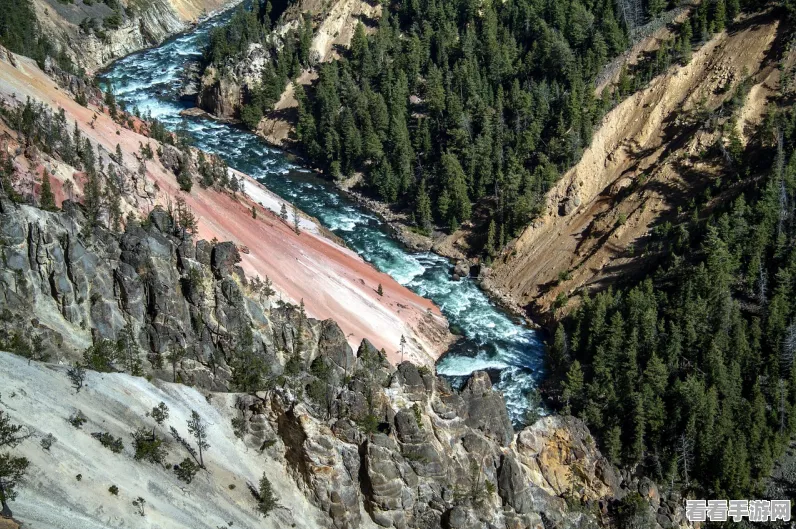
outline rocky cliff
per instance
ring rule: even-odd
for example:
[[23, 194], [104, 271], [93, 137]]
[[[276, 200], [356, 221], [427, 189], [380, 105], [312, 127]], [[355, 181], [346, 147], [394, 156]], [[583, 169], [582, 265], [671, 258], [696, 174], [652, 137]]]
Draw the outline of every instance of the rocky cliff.
[[[375, 345], [395, 356], [402, 335], [407, 338], [406, 355], [418, 364], [431, 365], [452, 340], [445, 319], [434, 305], [373, 268], [352, 251], [339, 245], [312, 219], [299, 213], [300, 234], [278, 214], [283, 207], [290, 211], [293, 207], [248, 176], [220, 167], [216, 158], [206, 156], [203, 163], [198, 151], [156, 140], [149, 124], [119, 110], [114, 118], [99, 93], [78, 79], [53, 69], [46, 75], [32, 61], [0, 50], [0, 99], [13, 109], [27, 100], [44, 105], [34, 125], [57, 130], [36, 136], [58, 137], [67, 142], [47, 145], [35, 141], [29, 146], [0, 120], [0, 148], [13, 159], [15, 186], [29, 200], [35, 200], [45, 170], [49, 176], [58, 206], [65, 198], [83, 202], [88, 177], [83, 162], [69, 159], [77, 128], [82, 144], [88, 143], [102, 171], [100, 181], [107, 194], [103, 195], [100, 219], [110, 225], [110, 210], [122, 225], [127, 215], [143, 219], [157, 206], [168, 211], [180, 198], [196, 219], [196, 239], [231, 241], [240, 251], [240, 265], [249, 279], [269, 277], [276, 292], [273, 297], [298, 306], [303, 298], [308, 314], [320, 320], [335, 318], [352, 346], [357, 347], [362, 339], [370, 336]], [[237, 191], [217, 185], [220, 180], [234, 180]], [[71, 94], [87, 97], [86, 107], [76, 102]], [[56, 108], [63, 108], [63, 121], [54, 120]], [[35, 229], [36, 222], [31, 222], [23, 231]], [[180, 189], [191, 182], [190, 193]], [[380, 283], [384, 295], [376, 293]]]
[[147, 47], [156, 45], [170, 36], [185, 30], [202, 18], [242, 0], [155, 0], [85, 1], [65, 2], [58, 0], [34, 0], [36, 14], [43, 32], [53, 42], [70, 55], [78, 66], [84, 68], [90, 73], [116, 59]]
[[[88, 373], [84, 387], [76, 394], [63, 367], [28, 361], [0, 352], [0, 376], [4, 389], [2, 405], [14, 422], [24, 425], [33, 436], [15, 451], [32, 462], [12, 508], [24, 527], [51, 528], [126, 526], [133, 527], [216, 528], [233, 521], [234, 526], [368, 528], [577, 528], [621, 526], [619, 506], [631, 505], [634, 527], [664, 528], [683, 526], [682, 510], [675, 502], [663, 500], [654, 484], [621, 476], [599, 453], [584, 424], [573, 418], [547, 417], [514, 435], [501, 396], [492, 390], [486, 373], [476, 373], [460, 393], [443, 381], [407, 362], [394, 370], [369, 343], [364, 341], [353, 364], [345, 368], [329, 362], [328, 398], [313, 398], [318, 370], [304, 370], [266, 392], [246, 394], [220, 393], [117, 373]], [[207, 471], [188, 484], [179, 481], [170, 467], [190, 455], [176, 437], [165, 434], [169, 427], [188, 438], [185, 424], [193, 410], [209, 425], [209, 447], [204, 454]], [[246, 489], [264, 473], [272, 483], [279, 505], [265, 520], [253, 513], [257, 501]], [[142, 426], [163, 442], [163, 464], [154, 464], [137, 457], [130, 434]], [[105, 449], [89, 434], [102, 431], [123, 442], [119, 454]], [[163, 401], [171, 412], [164, 425], [156, 425], [149, 411]], [[147, 513], [141, 517], [129, 503], [138, 496], [146, 499]], [[78, 430], [66, 420], [79, 410], [88, 419]], [[52, 434], [53, 446], [43, 451], [40, 442]], [[115, 496], [106, 491], [112, 484], [119, 490]]]

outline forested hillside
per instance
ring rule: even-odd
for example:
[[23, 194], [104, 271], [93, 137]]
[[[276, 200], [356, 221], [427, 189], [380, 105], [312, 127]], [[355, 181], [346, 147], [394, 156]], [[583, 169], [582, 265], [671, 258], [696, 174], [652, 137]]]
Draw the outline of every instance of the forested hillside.
[[204, 61], [206, 66], [211, 65], [221, 67], [231, 60], [237, 59], [253, 44], [262, 44], [270, 59], [264, 64], [258, 84], [247, 91], [245, 104], [240, 111], [240, 118], [248, 128], [255, 129], [265, 113], [269, 111], [285, 89], [286, 83], [300, 74], [301, 70], [310, 66], [310, 49], [312, 37], [312, 25], [309, 17], [304, 17], [304, 23], [297, 29], [288, 30], [284, 35], [272, 33], [272, 10], [270, 2], [256, 3], [249, 9], [239, 6], [228, 24], [214, 29], [210, 35], [210, 42], [205, 51]]
[[796, 244], [796, 110], [787, 106], [770, 112], [756, 138], [744, 147], [737, 134], [735, 116], [744, 96], [743, 88], [716, 116], [724, 115], [726, 137], [700, 155], [722, 169], [711, 185], [672, 221], [659, 224], [647, 251], [658, 254], [661, 261], [641, 282], [584, 297], [581, 306], [557, 328], [550, 353], [554, 373], [561, 376], [561, 400], [564, 410], [584, 418], [598, 436], [612, 461], [642, 470], [658, 480], [714, 497], [744, 497], [762, 493], [763, 479], [770, 475], [776, 459], [784, 453], [796, 429]]
[[516, 0], [497, 4], [462, 0], [393, 3], [371, 35], [360, 25], [347, 59], [323, 65], [315, 88], [297, 96], [300, 104], [297, 137], [306, 155], [336, 178], [363, 171], [365, 185], [385, 201], [411, 211], [418, 230], [428, 233], [434, 224], [452, 228], [472, 217], [474, 204], [486, 205], [485, 254], [492, 255], [529, 223], [543, 205], [545, 193], [562, 171], [577, 161], [600, 117], [620, 98], [675, 61], [688, 61], [691, 49], [738, 14], [740, 7], [737, 1], [704, 2], [695, 8], [671, 45], [633, 72], [623, 72], [618, 87], [596, 97], [592, 86], [603, 65], [628, 47], [630, 30], [674, 7], [663, 0], [646, 2], [642, 12], [630, 10], [629, 2]]

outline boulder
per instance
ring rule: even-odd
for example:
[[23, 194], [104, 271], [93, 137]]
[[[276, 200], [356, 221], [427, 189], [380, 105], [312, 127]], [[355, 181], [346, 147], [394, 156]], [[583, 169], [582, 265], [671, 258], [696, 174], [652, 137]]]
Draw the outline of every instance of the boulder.
[[242, 260], [236, 245], [232, 242], [227, 241], [215, 245], [212, 250], [211, 257], [211, 269], [218, 279], [228, 276], [234, 272], [234, 266]]
[[493, 390], [490, 378], [486, 372], [480, 371], [473, 373], [460, 394], [466, 409], [465, 416], [467, 425], [482, 432], [489, 438], [497, 442], [502, 446], [508, 446], [511, 442], [514, 434], [513, 427], [506, 408], [505, 402], [501, 394]]

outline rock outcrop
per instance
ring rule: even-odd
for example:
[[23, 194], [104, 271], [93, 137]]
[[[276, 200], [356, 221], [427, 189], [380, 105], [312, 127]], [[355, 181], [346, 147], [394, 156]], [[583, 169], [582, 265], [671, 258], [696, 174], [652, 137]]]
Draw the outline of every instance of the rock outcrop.
[[[229, 390], [235, 358], [257, 356], [280, 373], [276, 358], [300, 353], [307, 366], [321, 353], [343, 368], [351, 368], [353, 353], [335, 321], [317, 321], [303, 316], [297, 307], [275, 302], [251, 288], [238, 264], [241, 256], [232, 242], [211, 243], [183, 237], [170, 212], [156, 207], [144, 225], [129, 221], [124, 233], [116, 234], [99, 227], [88, 231], [81, 207], [68, 201], [64, 203], [64, 213], [51, 213], [27, 206], [18, 206], [0, 197], [0, 235], [4, 265], [0, 271], [0, 304], [5, 309], [0, 331], [4, 342], [36, 343], [41, 353], [59, 361], [73, 361], [89, 344], [104, 340], [115, 343], [131, 334], [136, 359], [162, 378], [175, 378], [215, 390]], [[166, 365], [175, 351], [183, 353], [177, 365]]]

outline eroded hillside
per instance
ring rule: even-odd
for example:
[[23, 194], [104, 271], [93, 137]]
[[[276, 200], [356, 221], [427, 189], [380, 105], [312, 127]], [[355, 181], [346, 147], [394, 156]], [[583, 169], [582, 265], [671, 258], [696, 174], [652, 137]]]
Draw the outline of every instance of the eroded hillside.
[[[189, 193], [182, 192], [176, 175], [187, 175], [198, 180], [202, 165], [196, 150], [189, 155], [140, 133], [146, 131], [146, 126], [131, 116], [124, 126], [100, 108], [102, 102], [94, 99], [85, 106], [80, 105], [30, 60], [4, 52], [0, 65], [0, 94], [12, 106], [22, 103], [29, 97], [51, 109], [63, 108], [68, 131], [76, 127], [97, 154], [100, 164], [110, 167], [120, 179], [119, 216], [145, 216], [158, 205], [169, 210], [180, 196], [197, 220], [195, 239], [231, 241], [241, 260], [240, 265], [249, 279], [269, 277], [276, 292], [274, 298], [298, 305], [303, 298], [308, 315], [323, 320], [332, 318], [340, 324], [349, 342], [356, 347], [363, 338], [373, 337], [374, 343], [394, 357], [403, 334], [407, 340], [407, 353], [419, 364], [431, 365], [451, 341], [445, 320], [433, 304], [404, 288], [387, 275], [378, 272], [353, 252], [326, 237], [316, 222], [299, 213], [299, 234], [291, 222], [278, 217], [282, 207], [293, 209], [248, 176], [233, 174], [244, 193], [234, 193], [196, 184]], [[34, 147], [24, 150], [14, 132], [5, 130], [3, 143], [18, 170], [17, 188], [32, 194], [39, 187], [44, 169], [49, 174], [57, 205], [65, 198], [80, 199], [85, 193], [86, 173]], [[38, 229], [36, 220], [26, 219], [21, 227], [19, 244], [27, 244], [27, 232]], [[35, 294], [45, 308], [55, 303], [47, 291]], [[70, 86], [79, 94], [89, 89], [73, 78]], [[84, 310], [88, 310], [91, 294], [79, 297]], [[88, 339], [89, 327], [76, 332]], [[31, 262], [25, 269], [36, 268], [43, 263]], [[146, 158], [144, 145], [149, 145], [151, 158]], [[117, 160], [117, 145], [122, 154], [121, 160]], [[376, 293], [380, 283], [384, 295]]]
[[530, 307], [535, 314], [545, 313], [561, 295], [570, 296], [585, 288], [600, 287], [645, 266], [644, 242], [651, 229], [701, 191], [722, 170], [700, 159], [700, 154], [718, 142], [727, 142], [715, 126], [708, 126], [708, 117], [734, 96], [741, 82], [752, 84], [739, 115], [738, 126], [744, 135], [763, 118], [769, 96], [776, 87], [779, 76], [774, 50], [783, 43], [779, 38], [783, 31], [777, 14], [767, 12], [745, 18], [730, 31], [718, 34], [696, 51], [687, 66], [676, 66], [652, 81], [648, 87], [632, 95], [606, 115], [581, 159], [547, 194], [545, 210], [495, 261], [486, 284], [508, 294], [513, 303]]

